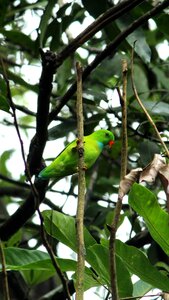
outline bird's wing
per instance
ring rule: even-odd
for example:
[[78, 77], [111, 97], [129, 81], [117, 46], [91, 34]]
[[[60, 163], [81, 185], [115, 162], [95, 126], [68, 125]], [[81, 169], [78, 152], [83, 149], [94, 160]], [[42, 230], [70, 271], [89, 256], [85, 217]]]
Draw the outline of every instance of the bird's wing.
[[59, 154], [50, 165], [45, 168], [40, 172], [39, 177], [43, 179], [52, 178], [59, 178], [59, 179], [65, 176], [72, 174], [76, 172], [77, 164], [77, 151], [75, 151], [77, 147], [76, 140], [74, 140], [74, 141], [68, 144]]

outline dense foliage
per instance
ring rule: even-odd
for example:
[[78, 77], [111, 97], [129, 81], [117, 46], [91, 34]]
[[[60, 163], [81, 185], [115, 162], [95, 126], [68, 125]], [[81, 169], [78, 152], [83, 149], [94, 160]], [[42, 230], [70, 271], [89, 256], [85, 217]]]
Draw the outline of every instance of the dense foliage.
[[[0, 113], [1, 117], [0, 148], [0, 236], [5, 260], [11, 299], [65, 299], [64, 289], [48, 254], [42, 246], [42, 237], [39, 223], [39, 217], [35, 212], [35, 195], [30, 185], [30, 176], [34, 180], [39, 171], [55, 157], [67, 143], [74, 139], [77, 133], [76, 98], [76, 79], [75, 64], [78, 60], [83, 67], [84, 130], [86, 135], [99, 128], [110, 129], [115, 135], [116, 141], [111, 150], [105, 150], [94, 166], [86, 172], [86, 182], [87, 186], [85, 216], [85, 234], [86, 260], [90, 266], [85, 269], [85, 290], [95, 287], [101, 288], [100, 299], [108, 299], [110, 286], [109, 263], [109, 231], [107, 225], [112, 223], [120, 179], [122, 132], [122, 110], [117, 91], [117, 86], [122, 91], [122, 59], [128, 62], [127, 83], [127, 109], [128, 155], [127, 173], [136, 168], [144, 168], [152, 162], [155, 154], [165, 154], [152, 126], [142, 109], [138, 104], [134, 95], [131, 82], [131, 50], [135, 41], [134, 56], [134, 79], [139, 97], [154, 121], [164, 141], [168, 146], [169, 90], [169, 47], [168, 12], [169, 1], [119, 1], [107, 0], [91, 1], [87, 0], [77, 1], [40, 1], [11, 1], [7, 0], [0, 3], [0, 92]], [[132, 187], [128, 198], [124, 197], [117, 236], [116, 252], [117, 268], [117, 282], [120, 297], [142, 296], [155, 287], [163, 291], [169, 291], [168, 266], [169, 243], [168, 228], [169, 219], [167, 207], [169, 173], [164, 157], [165, 173], [157, 171], [152, 180], [143, 180], [153, 183], [146, 188], [136, 183]], [[44, 225], [49, 237], [49, 242], [57, 258], [58, 265], [62, 272], [72, 271], [69, 277], [68, 285], [71, 296], [75, 293], [74, 285], [76, 269], [76, 258], [75, 216], [77, 200], [77, 176], [75, 175], [53, 184], [44, 182], [35, 185], [39, 195], [40, 206], [44, 219]], [[5, 270], [0, 276], [0, 286], [3, 286]], [[138, 281], [132, 284], [133, 275], [138, 275]], [[0, 299], [5, 293], [5, 288], [0, 288]], [[153, 162], [153, 169], [157, 167], [159, 160]], [[146, 175], [150, 176], [150, 169], [146, 169]], [[24, 165], [24, 153], [26, 161]]]

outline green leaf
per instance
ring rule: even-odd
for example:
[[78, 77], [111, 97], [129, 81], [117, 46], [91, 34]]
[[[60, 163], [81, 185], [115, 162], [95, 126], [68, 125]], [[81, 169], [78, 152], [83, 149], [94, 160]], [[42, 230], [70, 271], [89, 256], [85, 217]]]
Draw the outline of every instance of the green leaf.
[[8, 78], [9, 79], [13, 81], [14, 81], [15, 84], [18, 84], [27, 89], [30, 90], [35, 91], [33, 92], [38, 93], [38, 85], [34, 84], [36, 85], [30, 84], [23, 79], [22, 78], [21, 76], [16, 74], [17, 73], [14, 73], [9, 70], [7, 70], [7, 74]]
[[[68, 83], [68, 78], [70, 78], [71, 74], [72, 60], [71, 58], [67, 58], [58, 69], [57, 75], [57, 79], [56, 79], [58, 87], [58, 94], [64, 94], [66, 92]], [[55, 39], [57, 38], [56, 36]]]
[[37, 51], [37, 49], [35, 41], [32, 40], [29, 36], [25, 34], [20, 31], [14, 30], [5, 30], [1, 29], [0, 32], [12, 43], [16, 45], [18, 45], [24, 49], [28, 51]]
[[58, 138], [64, 137], [69, 133], [76, 129], [77, 122], [76, 121], [71, 119], [68, 119], [63, 122], [53, 127], [48, 130], [48, 140], [54, 140]]
[[[148, 111], [152, 114], [156, 115], [160, 116], [158, 115], [167, 116], [168, 118], [169, 114], [169, 104], [165, 102], [162, 101], [156, 102], [149, 100], [143, 100], [142, 102]], [[135, 102], [131, 105], [140, 110], [141, 110], [140, 105]]]
[[6, 98], [2, 95], [0, 95], [0, 110], [2, 110], [9, 113], [10, 107], [8, 102]]
[[[10, 269], [11, 268], [16, 270], [20, 270], [29, 269], [29, 266], [35, 264], [35, 267], [40, 267], [38, 264], [40, 260], [40, 262], [49, 260], [49, 256], [47, 253], [37, 250], [29, 250], [11, 247], [9, 247], [4, 249], [5, 259], [6, 257], [6, 265], [7, 269]], [[49, 266], [48, 265], [44, 263], [45, 264], [41, 264], [41, 270], [45, 270], [48, 269]]]
[[107, 5], [107, 1], [103, 0], [96, 1], [86, 0], [82, 0], [82, 2], [85, 8], [89, 13], [91, 15], [95, 18], [96, 18], [101, 14], [106, 11], [108, 7]]
[[[158, 16], [159, 17], [155, 19], [157, 20], [155, 21], [157, 25], [157, 32], [158, 30], [160, 34], [161, 31], [164, 35], [165, 33], [165, 35], [168, 40], [169, 36], [169, 33], [167, 23], [168, 18], [168, 14], [164, 15], [165, 14], [162, 14]], [[160, 35], [159, 35], [160, 37], [162, 36]]]
[[[75, 220], [73, 217], [67, 216], [59, 212], [53, 211], [44, 211], [43, 214], [45, 227], [48, 233], [69, 247], [76, 252], [76, 237]], [[109, 270], [109, 261], [108, 257], [109, 257], [108, 249], [102, 245], [98, 245], [85, 227], [84, 232], [86, 255], [86, 260], [94, 269], [99, 276], [99, 280], [102, 284], [106, 284], [110, 287]], [[121, 263], [121, 259], [117, 257], [118, 272], [117, 270], [118, 276], [119, 290], [121, 297], [128, 296], [132, 296], [132, 287], [130, 275], [127, 269], [125, 268], [123, 263]], [[120, 275], [125, 274], [124, 278]]]
[[169, 282], [169, 281], [168, 277], [159, 272], [153, 265], [152, 266], [145, 254], [140, 250], [132, 246], [129, 246], [122, 242], [118, 240], [116, 242], [116, 253], [122, 260], [126, 266], [129, 270], [131, 272], [136, 275], [142, 280], [148, 283], [154, 287], [164, 290], [168, 290]]
[[[29, 286], [33, 286], [38, 284], [46, 280], [52, 276], [56, 275], [56, 270], [54, 268], [50, 258], [48, 254], [44, 252], [37, 250], [30, 250], [10, 247], [4, 249], [4, 251], [6, 262], [6, 269], [11, 270], [20, 271], [22, 274], [25, 280]], [[100, 282], [95, 279], [93, 271], [86, 267], [85, 272], [84, 289], [86, 290], [92, 287], [100, 286]], [[63, 272], [72, 271], [76, 271], [77, 267], [77, 262], [70, 259], [66, 259], [56, 258], [57, 261], [62, 271]], [[72, 278], [76, 278], [75, 274]]]
[[[90, 247], [89, 247], [87, 255], [88, 261], [99, 277], [99, 281], [103, 284], [105, 284], [110, 287], [110, 275], [109, 254], [109, 248], [99, 244], [96, 244]], [[119, 292], [120, 297], [125, 297], [132, 296], [132, 292], [133, 288], [130, 274], [128, 270], [125, 266], [120, 257], [116, 256], [117, 276], [117, 280]]]
[[[61, 242], [69, 247], [74, 251], [76, 252], [76, 235], [75, 220], [72, 216], [67, 216], [59, 212], [55, 211], [48, 210], [43, 212], [44, 222], [45, 227], [49, 235], [50, 235], [57, 239]], [[94, 239], [90, 234], [86, 228], [84, 229], [84, 233], [85, 245], [86, 249], [97, 242]]]
[[[58, 138], [64, 137], [69, 133], [76, 130], [77, 122], [72, 118], [67, 118], [61, 123], [53, 127], [48, 130], [48, 140], [54, 140]], [[89, 134], [91, 133], [98, 124], [103, 118], [105, 115], [106, 114], [101, 112], [96, 114], [95, 114], [90, 117], [86, 118], [85, 123], [85, 135]], [[87, 134], [86, 133], [87, 130]], [[84, 102], [85, 104], [85, 101]]]
[[152, 71], [156, 76], [158, 81], [161, 85], [162, 87], [166, 88], [167, 91], [169, 87], [168, 84], [168, 77], [167, 79], [166, 74], [164, 70], [162, 69], [165, 67], [161, 68], [161, 65], [159, 68], [158, 65], [154, 65], [152, 64], [151, 65], [150, 64]]
[[[20, 271], [26, 283], [31, 287], [41, 283], [47, 280], [51, 277], [54, 276], [55, 272], [54, 270], [38, 270], [34, 269], [33, 270], [34, 266], [30, 266], [30, 269], [26, 270], [22, 270]], [[11, 269], [12, 271], [12, 268]]]
[[[141, 58], [145, 63], [149, 63], [151, 58], [151, 50], [149, 46], [146, 41], [145, 36], [143, 29], [139, 28], [136, 29], [136, 30], [129, 35], [126, 39], [130, 46], [132, 47], [134, 46], [134, 42], [136, 41], [134, 50]], [[133, 19], [134, 22], [134, 20], [131, 14], [129, 12], [127, 15], [123, 16], [123, 18], [117, 20], [116, 22], [120, 30], [121, 31], [125, 30], [127, 26], [128, 27], [131, 23]]]
[[56, 19], [55, 19], [48, 25], [44, 39], [44, 45], [48, 37], [51, 37], [50, 48], [51, 51], [56, 51], [59, 47], [61, 43], [62, 26], [62, 21], [61, 23]]
[[14, 150], [6, 150], [8, 151], [4, 151], [2, 155], [0, 157], [0, 171], [3, 175], [8, 176], [9, 176], [10, 178], [11, 174], [6, 165], [6, 162], [11, 158], [11, 154], [12, 155]]
[[[138, 94], [139, 93], [143, 93], [141, 92], [148, 91], [149, 89], [149, 84], [146, 75], [144, 67], [138, 64], [134, 64], [134, 79]], [[128, 91], [129, 95], [133, 96], [133, 90], [131, 82], [129, 82], [128, 87]], [[142, 101], [143, 101], [145, 97], [147, 100], [147, 94], [142, 94], [141, 97]], [[137, 103], [136, 100], [135, 103]]]
[[19, 230], [13, 235], [11, 237], [6, 243], [7, 247], [13, 247], [18, 245], [22, 239], [22, 235], [23, 235], [22, 229]]
[[54, 5], [55, 7], [56, 2], [55, 0], [52, 0], [48, 1], [45, 9], [41, 19], [39, 27], [40, 35], [40, 47], [43, 47], [44, 45], [43, 43], [45, 34], [48, 27], [48, 22], [51, 16], [52, 16], [52, 12]]
[[168, 230], [169, 218], [169, 214], [164, 211], [160, 206], [157, 201], [157, 199], [153, 193], [151, 192], [146, 188], [140, 185], [135, 183], [132, 187], [130, 192], [129, 195], [129, 203], [136, 212], [143, 217], [148, 228], [153, 238], [161, 247], [168, 256], [169, 254], [169, 237]]
[[[150, 140], [145, 140], [145, 141], [143, 140], [138, 146], [140, 157], [139, 162], [140, 160], [141, 165], [143, 165], [144, 166], [149, 164], [149, 162], [153, 160], [154, 154], [160, 153], [159, 145], [157, 143], [153, 142]], [[149, 134], [146, 135], [150, 136]]]
[[[100, 287], [101, 285], [101, 284], [96, 275], [92, 270], [86, 267], [85, 266], [84, 282], [84, 291], [85, 291], [93, 287]], [[74, 273], [72, 277], [74, 279], [75, 285], [76, 283], [77, 273]]]
[[150, 291], [153, 287], [153, 286], [148, 283], [147, 283], [142, 280], [138, 280], [133, 286], [133, 297], [139, 297], [139, 298], [143, 296]]
[[[48, 254], [44, 252], [37, 250], [30, 250], [11, 247], [9, 247], [4, 249], [5, 258], [6, 262], [6, 269], [9, 270], [13, 270], [22, 271], [22, 273], [25, 279], [29, 285], [35, 285], [41, 282], [46, 280], [50, 277], [54, 275], [56, 271], [54, 268], [50, 258]], [[60, 267], [63, 272], [70, 271], [75, 271], [76, 269], [76, 261], [75, 261], [68, 259], [61, 259], [57, 258], [57, 261]]]

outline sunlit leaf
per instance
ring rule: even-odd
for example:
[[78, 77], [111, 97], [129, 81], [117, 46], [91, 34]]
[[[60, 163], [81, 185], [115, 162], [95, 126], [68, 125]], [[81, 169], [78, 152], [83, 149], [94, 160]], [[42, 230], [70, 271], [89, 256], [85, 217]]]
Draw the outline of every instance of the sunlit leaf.
[[[49, 235], [50, 235], [54, 237], [69, 247], [74, 251], [76, 252], [77, 247], [76, 246], [77, 242], [76, 241], [76, 235], [75, 220], [72, 216], [67, 216], [59, 212], [49, 210], [51, 211], [44, 211], [43, 214], [45, 227]], [[90, 234], [86, 228], [84, 230], [85, 247], [88, 248], [88, 246], [95, 244], [96, 242], [92, 236]]]
[[147, 283], [142, 280], [138, 280], [135, 284], [134, 282], [133, 289], [133, 296], [135, 297], [139, 297], [144, 295], [150, 291], [153, 287], [153, 286]]

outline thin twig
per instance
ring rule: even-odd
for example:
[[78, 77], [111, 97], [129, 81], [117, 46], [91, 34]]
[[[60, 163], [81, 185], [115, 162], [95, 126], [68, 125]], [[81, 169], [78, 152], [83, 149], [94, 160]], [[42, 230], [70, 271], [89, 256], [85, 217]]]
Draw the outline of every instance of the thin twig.
[[[114, 214], [114, 218], [110, 227], [109, 226], [110, 232], [110, 241], [109, 245], [110, 257], [110, 275], [111, 287], [112, 299], [114, 300], [118, 300], [119, 298], [118, 288], [117, 283], [116, 260], [115, 253], [115, 241], [116, 233], [120, 216], [120, 214], [122, 207], [122, 203], [123, 197], [120, 191], [120, 187], [119, 186], [118, 199], [115, 207]], [[122, 64], [123, 82], [123, 92], [121, 96], [121, 94], [119, 89], [118, 88], [118, 93], [119, 93], [122, 110], [122, 140], [121, 161], [121, 180], [123, 179], [126, 174], [127, 166], [127, 147], [128, 143], [127, 138], [127, 62], [123, 60]]]
[[2, 241], [0, 239], [0, 259], [2, 267], [2, 271], [3, 283], [4, 296], [4, 300], [10, 300], [9, 290], [8, 281], [7, 273], [6, 268], [6, 264], [5, 257], [3, 249]]
[[76, 219], [77, 241], [77, 252], [78, 256], [77, 265], [77, 271], [76, 294], [76, 300], [81, 300], [83, 299], [84, 289], [84, 281], [85, 259], [85, 255], [84, 232], [84, 227], [83, 223], [84, 217], [85, 190], [85, 178], [84, 155], [84, 147], [83, 138], [84, 134], [83, 123], [83, 113], [82, 90], [82, 68], [79, 63], [76, 64], [77, 78], [77, 125], [78, 133], [77, 148], [79, 156], [78, 163], [78, 202]]
[[30, 189], [30, 185], [24, 182], [18, 181], [8, 177], [0, 173], [0, 179], [5, 181], [11, 184], [12, 184], [22, 187], [23, 189], [27, 188], [25, 189]]
[[[168, 157], [169, 159], [169, 151], [164, 141], [163, 141], [161, 136], [153, 120], [139, 97], [134, 81], [134, 47], [132, 48], [131, 65], [131, 78], [133, 91], [137, 101], [145, 114], [148, 120], [154, 129], [155, 132], [159, 141], [162, 145], [164, 149], [166, 154]], [[134, 45], [135, 47], [135, 42]]]
[[141, 300], [141, 298], [150, 297], [162, 297], [163, 295], [163, 293], [159, 292], [161, 293], [154, 294], [142, 295], [138, 296], [126, 297], [120, 299], [123, 300], [130, 300], [131, 298], [131, 300], [140, 298]]

